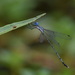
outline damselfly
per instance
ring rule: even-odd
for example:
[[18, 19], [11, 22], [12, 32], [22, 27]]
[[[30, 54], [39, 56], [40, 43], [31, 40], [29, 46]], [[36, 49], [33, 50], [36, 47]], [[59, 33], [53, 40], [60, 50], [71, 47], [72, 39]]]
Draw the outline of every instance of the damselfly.
[[59, 59], [65, 67], [69, 68], [69, 66], [64, 63], [64, 62], [58, 53], [54, 45], [52, 44], [54, 44], [58, 47], [60, 47], [60, 45], [55, 39], [55, 37], [65, 38], [70, 39], [70, 35], [68, 35], [57, 32], [45, 29], [43, 27], [39, 26], [39, 23], [37, 22], [35, 22], [29, 25], [31, 26], [28, 28], [32, 29], [36, 28], [40, 31], [41, 31], [40, 41], [43, 40], [43, 37], [46, 39], [54, 51]]

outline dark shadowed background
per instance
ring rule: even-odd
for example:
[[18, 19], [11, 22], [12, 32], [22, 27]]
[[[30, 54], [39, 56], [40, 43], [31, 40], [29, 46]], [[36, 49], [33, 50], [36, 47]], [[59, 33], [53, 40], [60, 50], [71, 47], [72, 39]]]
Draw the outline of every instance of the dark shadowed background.
[[56, 55], [52, 49], [51, 48], [47, 41], [40, 43], [39, 40], [40, 32], [36, 29], [31, 30], [24, 26], [15, 30], [2, 35], [0, 35], [0, 75], [75, 75], [75, 0], [0, 0], [0, 26], [4, 26], [10, 23], [11, 23], [15, 22], [20, 21], [34, 17], [43, 13], [47, 13], [47, 15], [43, 17], [38, 20], [40, 26], [41, 26], [47, 29], [52, 30], [63, 33], [71, 35], [72, 39], [71, 40], [63, 39], [58, 38], [57, 40], [59, 41], [61, 45], [61, 49], [59, 50], [58, 51], [60, 55], [67, 65], [69, 65], [70, 68], [68, 69], [64, 67], [58, 59]]

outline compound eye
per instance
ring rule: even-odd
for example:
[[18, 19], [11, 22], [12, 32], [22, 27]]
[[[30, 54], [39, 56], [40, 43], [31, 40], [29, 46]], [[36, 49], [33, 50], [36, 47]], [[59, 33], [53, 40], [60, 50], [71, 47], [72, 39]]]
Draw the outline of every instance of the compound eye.
[[36, 25], [36, 26], [40, 24], [37, 22], [35, 22], [34, 25]]

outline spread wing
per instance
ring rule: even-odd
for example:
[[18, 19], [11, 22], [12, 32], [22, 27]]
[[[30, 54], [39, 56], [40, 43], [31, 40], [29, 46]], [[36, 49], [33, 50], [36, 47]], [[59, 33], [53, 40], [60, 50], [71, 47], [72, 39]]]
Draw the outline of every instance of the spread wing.
[[[44, 29], [43, 35], [44, 35], [44, 36], [47, 40], [61, 62], [65, 67], [69, 68], [69, 66], [65, 64], [61, 57], [60, 57], [59, 53], [57, 52], [57, 47], [59, 49], [60, 46], [59, 43], [55, 39], [56, 36], [55, 36], [57, 33], [52, 31]], [[50, 33], [51, 33], [51, 34]], [[59, 33], [58, 34], [59, 34]], [[55, 37], [54, 36], [55, 36]]]
[[57, 46], [60, 47], [60, 44], [55, 40], [56, 34], [55, 36], [55, 32], [48, 30], [44, 29], [44, 34], [49, 40], [52, 44]]
[[67, 40], [71, 39], [70, 35], [62, 34], [64, 33], [57, 32], [50, 30], [44, 29], [47, 34], [48, 32], [48, 35], [50, 35], [55, 38], [56, 37], [62, 38], [63, 39], [67, 39]]

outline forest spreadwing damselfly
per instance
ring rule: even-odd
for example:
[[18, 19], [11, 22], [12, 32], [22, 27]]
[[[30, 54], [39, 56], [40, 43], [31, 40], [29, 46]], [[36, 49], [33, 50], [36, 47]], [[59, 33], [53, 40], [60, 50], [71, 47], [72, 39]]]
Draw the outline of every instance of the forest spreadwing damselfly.
[[66, 64], [64, 62], [57, 51], [54, 45], [52, 44], [55, 44], [59, 49], [60, 45], [56, 40], [55, 37], [65, 38], [66, 39], [70, 39], [71, 38], [70, 35], [68, 35], [61, 33], [50, 30], [44, 29], [43, 27], [39, 26], [39, 23], [37, 22], [35, 22], [29, 25], [30, 27], [28, 28], [32, 29], [37, 28], [41, 33], [40, 37], [40, 41], [43, 41], [43, 37], [46, 39], [54, 51], [61, 62], [65, 67], [69, 68], [70, 67]]

